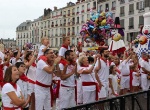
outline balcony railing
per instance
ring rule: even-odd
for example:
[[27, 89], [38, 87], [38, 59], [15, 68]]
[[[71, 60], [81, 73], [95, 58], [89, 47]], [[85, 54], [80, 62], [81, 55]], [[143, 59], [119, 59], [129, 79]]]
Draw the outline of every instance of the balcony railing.
[[79, 14], [79, 12], [76, 12], [76, 14]]
[[81, 13], [84, 13], [84, 10], [82, 10]]
[[120, 13], [120, 17], [126, 16], [125, 15], [125, 13]]
[[87, 9], [87, 11], [90, 11], [90, 9]]
[[77, 2], [75, 3], [78, 4], [81, 2], [79, 1]]
[[73, 21], [72, 24], [73, 25], [76, 23]]
[[128, 27], [130, 28], [128, 29], [134, 29], [134, 26], [132, 25]]
[[124, 4], [125, 2], [125, 0], [120, 0], [120, 4]]
[[75, 32], [72, 32], [72, 35], [75, 35]]
[[70, 33], [66, 34], [69, 36], [70, 36]]
[[54, 27], [54, 25], [51, 25], [51, 27]]
[[66, 23], [64, 23], [63, 26], [66, 26]]
[[143, 8], [141, 9], [139, 9], [138, 12], [140, 13], [145, 12], [145, 9]]
[[55, 34], [55, 36], [58, 36], [58, 34]]
[[76, 22], [76, 24], [79, 24], [79, 22]]
[[134, 14], [134, 10], [130, 11], [129, 10], [129, 15], [130, 15]]
[[63, 34], [63, 36], [66, 36], [66, 34]]
[[116, 10], [116, 7], [112, 7], [111, 11], [112, 10]]
[[81, 0], [81, 2], [84, 2], [86, 0]]
[[66, 17], [66, 15], [63, 15], [63, 17]]
[[94, 10], [96, 10], [96, 7], [91, 8]]
[[54, 25], [57, 27], [58, 25], [59, 24]]
[[70, 22], [68, 22], [68, 25], [70, 25]]
[[81, 23], [86, 23], [83, 21], [81, 21]]
[[105, 9], [105, 12], [108, 12], [109, 10], [110, 9]]
[[59, 25], [62, 26], [62, 24]]
[[70, 16], [70, 13], [67, 15]]
[[72, 14], [73, 15], [75, 15], [74, 11]]

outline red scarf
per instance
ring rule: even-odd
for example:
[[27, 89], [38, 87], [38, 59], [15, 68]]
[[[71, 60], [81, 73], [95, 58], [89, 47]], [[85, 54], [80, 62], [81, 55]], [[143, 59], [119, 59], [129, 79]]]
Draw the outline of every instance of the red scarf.
[[43, 55], [39, 57], [38, 60], [43, 60], [45, 63], [47, 60], [47, 58]]
[[34, 61], [32, 64], [33, 67], [36, 67], [36, 63]]
[[106, 60], [101, 57], [100, 59], [103, 60], [107, 65], [107, 60]]
[[14, 88], [15, 89], [17, 90], [17, 84], [13, 82], [10, 82], [10, 83]]
[[67, 46], [63, 44], [62, 47], [66, 48], [68, 51], [68, 46]]
[[89, 67], [89, 65], [83, 65], [82, 63], [81, 67]]
[[147, 59], [142, 58], [144, 61], [149, 62], [149, 60]]
[[68, 61], [64, 59], [61, 59], [60, 61], [61, 65], [62, 63], [65, 67], [68, 63]]
[[20, 79], [26, 82], [28, 81], [28, 79], [26, 75], [24, 74], [23, 73], [20, 77]]

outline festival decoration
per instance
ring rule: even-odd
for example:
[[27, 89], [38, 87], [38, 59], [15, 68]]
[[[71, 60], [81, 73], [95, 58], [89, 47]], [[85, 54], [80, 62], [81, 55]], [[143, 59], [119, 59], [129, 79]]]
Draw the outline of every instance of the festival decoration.
[[82, 25], [82, 30], [81, 28], [80, 34], [86, 43], [94, 42], [98, 44], [99, 45], [103, 44], [105, 43], [105, 39], [108, 39], [109, 38], [110, 30], [110, 29], [114, 22], [112, 18], [112, 13], [108, 12], [107, 13], [103, 12], [101, 13], [97, 13], [95, 14], [91, 13], [91, 17], [89, 21], [88, 19], [86, 23]]
[[26, 43], [25, 46], [26, 47], [31, 50], [33, 49], [33, 44], [31, 43]]
[[147, 40], [147, 36], [141, 36], [139, 39], [139, 43], [142, 45], [146, 44], [148, 39]]

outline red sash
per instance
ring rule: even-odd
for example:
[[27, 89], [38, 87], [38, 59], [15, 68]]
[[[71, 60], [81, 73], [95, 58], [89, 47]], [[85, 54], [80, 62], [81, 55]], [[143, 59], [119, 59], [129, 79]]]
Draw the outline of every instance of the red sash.
[[21, 107], [3, 107], [3, 110], [13, 110], [21, 108], [19, 109], [23, 110], [22, 109]]
[[27, 77], [27, 76], [24, 75], [26, 74], [22, 74], [20, 77], [20, 79], [26, 82], [28, 82], [34, 84], [35, 84], [35, 82]]
[[96, 87], [96, 95], [95, 99], [96, 101], [100, 98], [98, 98], [98, 93], [100, 90], [99, 85], [98, 87], [98, 83], [94, 82], [82, 82], [82, 86], [90, 86], [95, 85]]
[[57, 84], [56, 97], [57, 98], [59, 98], [59, 94], [60, 86], [60, 80], [54, 80], [58, 82]]
[[51, 100], [51, 108], [53, 105], [53, 90], [51, 85], [49, 85], [43, 84], [37, 81], [36, 80], [36, 85], [47, 88], [50, 88]]

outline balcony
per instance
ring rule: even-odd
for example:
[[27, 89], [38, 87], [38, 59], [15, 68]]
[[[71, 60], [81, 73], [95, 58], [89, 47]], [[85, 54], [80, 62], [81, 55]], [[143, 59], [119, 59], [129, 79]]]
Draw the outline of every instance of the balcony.
[[116, 7], [112, 7], [111, 10], [116, 10]]
[[79, 24], [79, 20], [78, 22], [75, 23], [78, 24]]
[[43, 29], [43, 27], [40, 28]]
[[83, 21], [81, 21], [81, 23], [86, 23]]
[[82, 10], [81, 13], [84, 13], [84, 10]]
[[66, 26], [66, 23], [64, 23], [63, 26]]
[[68, 33], [67, 36], [70, 36], [70, 33]]
[[76, 12], [76, 14], [79, 14], [79, 12]]
[[99, 3], [104, 2], [106, 2], [106, 0], [98, 0], [97, 2]]
[[129, 10], [129, 15], [130, 15], [134, 14], [134, 10], [130, 11]]
[[70, 13], [67, 15], [70, 16]]
[[129, 0], [129, 2], [133, 1], [135, 0]]
[[87, 9], [87, 11], [90, 11], [90, 9]]
[[61, 35], [64, 36], [66, 36], [66, 34]]
[[120, 0], [120, 4], [124, 4], [125, 2], [125, 0]]
[[110, 9], [105, 9], [105, 12], [108, 12], [109, 10]]
[[120, 17], [126, 16], [125, 15], [125, 13], [120, 13]]
[[134, 26], [132, 25], [127, 28], [131, 29], [134, 29]]
[[70, 22], [68, 22], [68, 25], [70, 25]]
[[58, 36], [58, 34], [55, 34], [55, 36]]
[[72, 35], [75, 35], [75, 32], [72, 32]]
[[72, 14], [73, 15], [75, 15], [74, 11]]
[[59, 25], [62, 26], [62, 24]]
[[51, 25], [51, 27], [54, 27], [54, 25]]
[[86, 0], [81, 0], [81, 2], [84, 2]]
[[63, 17], [66, 17], [66, 15], [63, 15]]
[[96, 7], [91, 8], [94, 10], [96, 10]]
[[58, 25], [59, 24], [54, 25], [57, 27]]
[[76, 23], [73, 21], [72, 24], [73, 25]]
[[139, 9], [138, 12], [139, 13], [145, 12], [145, 9], [143, 8], [141, 9]]
[[78, 4], [81, 2], [79, 1], [77, 2], [75, 3]]

